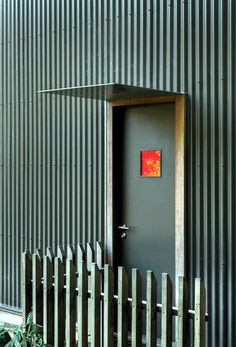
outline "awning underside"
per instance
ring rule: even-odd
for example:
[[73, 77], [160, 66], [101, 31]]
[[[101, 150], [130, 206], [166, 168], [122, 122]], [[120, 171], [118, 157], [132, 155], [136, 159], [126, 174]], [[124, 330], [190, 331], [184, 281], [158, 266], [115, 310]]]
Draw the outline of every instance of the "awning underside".
[[141, 98], [159, 96], [164, 96], [179, 95], [176, 93], [166, 91], [153, 89], [121, 84], [111, 83], [109, 84], [90, 85], [84, 86], [80, 86], [64, 88], [57, 89], [41, 90], [37, 92], [42, 93], [47, 93], [59, 95], [78, 97], [92, 99], [108, 101], [117, 100], [129, 99], [136, 98]]

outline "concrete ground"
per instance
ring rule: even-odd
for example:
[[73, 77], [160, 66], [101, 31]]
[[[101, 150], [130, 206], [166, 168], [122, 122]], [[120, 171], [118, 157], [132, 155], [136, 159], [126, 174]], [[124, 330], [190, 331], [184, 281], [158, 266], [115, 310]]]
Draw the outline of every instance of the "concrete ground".
[[14, 313], [3, 310], [0, 309], [0, 324], [6, 323], [10, 324], [19, 325], [22, 323], [22, 315], [19, 313]]

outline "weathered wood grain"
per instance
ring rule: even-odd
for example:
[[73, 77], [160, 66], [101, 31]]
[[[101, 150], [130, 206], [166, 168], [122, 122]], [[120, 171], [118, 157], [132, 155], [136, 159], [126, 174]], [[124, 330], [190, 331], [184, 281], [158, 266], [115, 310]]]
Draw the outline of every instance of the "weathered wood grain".
[[172, 284], [168, 274], [163, 272], [162, 277], [162, 303], [161, 324], [161, 341], [162, 347], [171, 347], [172, 345]]
[[114, 291], [114, 275], [112, 270], [110, 266], [109, 265], [105, 265], [104, 272], [104, 322], [103, 320], [104, 328], [104, 347], [113, 347], [114, 345], [114, 305], [113, 301]]
[[43, 270], [43, 258], [41, 250], [37, 249], [35, 253], [32, 257], [32, 274], [33, 284], [32, 299], [33, 303], [32, 304], [33, 322], [36, 324], [43, 325], [43, 290], [42, 280]]
[[88, 274], [87, 267], [85, 262], [80, 262], [77, 264], [78, 268], [78, 276], [77, 283], [78, 291], [77, 312], [78, 336], [78, 347], [87, 347], [88, 345], [88, 293]]
[[64, 252], [62, 248], [58, 248], [58, 256], [54, 258], [54, 320], [54, 347], [64, 347], [65, 335], [65, 306], [64, 285], [64, 275], [65, 269], [64, 256]]
[[73, 260], [73, 256], [72, 255], [72, 259], [67, 259], [66, 262], [66, 347], [74, 347], [76, 343], [76, 292], [75, 294], [76, 286], [76, 271]]
[[157, 282], [153, 272], [151, 271], [147, 271], [147, 285], [146, 297], [147, 302], [146, 305], [146, 346], [151, 347], [152, 347], [156, 346], [157, 340], [157, 313], [156, 309], [157, 297]]
[[132, 347], [141, 347], [142, 345], [142, 280], [139, 271], [136, 269], [132, 269], [132, 308], [131, 313], [132, 311], [131, 326], [131, 341]]
[[205, 308], [206, 310], [205, 303], [205, 289], [202, 281], [200, 278], [196, 278], [195, 281], [195, 309], [194, 330], [194, 347], [205, 347]]
[[44, 255], [43, 262], [43, 331], [44, 343], [54, 345], [54, 333], [53, 335], [54, 327], [54, 290], [53, 286], [54, 262], [54, 255], [51, 249], [47, 247], [47, 253], [45, 257]]
[[179, 285], [178, 292], [178, 310], [177, 341], [177, 347], [184, 347], [188, 345], [188, 311], [187, 307], [188, 299], [188, 291], [187, 284], [185, 279], [182, 275], [178, 281]]
[[25, 325], [27, 321], [27, 317], [30, 312], [31, 312], [32, 308], [32, 281], [31, 283], [32, 277], [32, 259], [31, 254], [28, 252], [30, 251], [26, 251], [22, 253], [21, 266], [21, 273], [22, 271], [21, 278], [21, 302], [23, 313], [23, 325]]
[[117, 339], [117, 347], [120, 347], [127, 346], [128, 342], [128, 279], [127, 274], [124, 268], [119, 266], [118, 271], [118, 303], [117, 301], [118, 307], [118, 318]]
[[91, 268], [91, 316], [90, 314], [91, 320], [91, 347], [99, 347], [100, 345], [100, 340], [101, 336], [100, 331], [100, 322], [101, 318], [100, 313], [100, 295], [101, 291], [100, 284], [100, 272], [98, 267], [96, 263], [92, 263]]
[[101, 242], [96, 242], [96, 263], [98, 267], [100, 270], [103, 269], [104, 265], [104, 251], [102, 247]]

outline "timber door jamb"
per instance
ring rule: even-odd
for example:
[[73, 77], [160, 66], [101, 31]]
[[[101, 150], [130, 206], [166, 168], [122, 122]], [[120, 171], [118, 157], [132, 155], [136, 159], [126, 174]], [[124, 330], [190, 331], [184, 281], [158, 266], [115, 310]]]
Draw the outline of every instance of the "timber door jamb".
[[185, 123], [186, 95], [173, 95], [168, 96], [162, 96], [133, 99], [117, 100], [107, 102], [105, 132], [105, 246], [106, 262], [114, 266], [114, 260], [113, 219], [113, 107], [120, 106], [143, 105], [174, 102], [175, 104], [175, 157], [176, 161], [175, 172], [175, 273], [176, 279], [180, 276], [186, 276], [186, 213], [185, 196], [186, 192], [185, 185], [185, 162], [186, 158], [185, 151]]

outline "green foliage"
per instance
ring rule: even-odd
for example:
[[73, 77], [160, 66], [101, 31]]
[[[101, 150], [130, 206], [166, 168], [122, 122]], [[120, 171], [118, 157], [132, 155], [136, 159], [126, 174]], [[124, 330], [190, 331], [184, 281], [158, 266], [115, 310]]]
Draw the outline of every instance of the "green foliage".
[[12, 325], [8, 325], [6, 324], [0, 327], [0, 347], [27, 347], [31, 346], [38, 347], [48, 347], [50, 346], [43, 343], [43, 333], [42, 326], [33, 323], [32, 313], [30, 313], [27, 318], [27, 322], [25, 326], [21, 325], [20, 326]]
[[7, 344], [11, 339], [10, 335], [8, 333], [4, 327], [0, 327], [0, 346], [3, 346], [7, 345]]

